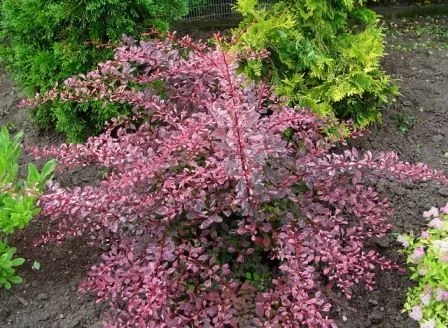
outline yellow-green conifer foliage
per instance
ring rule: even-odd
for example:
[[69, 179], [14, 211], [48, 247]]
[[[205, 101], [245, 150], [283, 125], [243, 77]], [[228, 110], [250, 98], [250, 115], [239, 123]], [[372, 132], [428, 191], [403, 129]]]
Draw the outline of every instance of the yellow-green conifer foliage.
[[285, 96], [290, 103], [311, 108], [316, 112], [324, 116], [334, 116], [341, 119], [353, 118], [360, 127], [380, 119], [379, 107], [390, 99], [397, 91], [391, 82], [390, 78], [381, 71], [380, 60], [384, 54], [383, 31], [378, 25], [379, 19], [376, 13], [364, 6], [364, 0], [300, 0], [284, 1], [271, 5], [262, 5], [256, 0], [238, 0], [237, 9], [245, 18], [233, 34], [234, 40], [233, 48], [240, 52], [267, 50], [271, 53], [269, 58], [242, 60], [241, 65], [243, 71], [253, 79], [268, 79], [274, 86], [279, 96]]

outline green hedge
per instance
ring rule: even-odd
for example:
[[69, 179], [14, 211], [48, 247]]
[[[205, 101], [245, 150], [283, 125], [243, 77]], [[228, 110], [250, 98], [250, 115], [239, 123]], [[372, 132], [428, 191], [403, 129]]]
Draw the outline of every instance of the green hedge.
[[[151, 27], [166, 29], [169, 23], [188, 13], [188, 0], [62, 0], [58, 1], [48, 0], [2, 0], [0, 10], [0, 59], [26, 94], [30, 96], [37, 92], [42, 93], [52, 88], [55, 82], [60, 82], [75, 74], [88, 71], [95, 67], [98, 62], [106, 60], [112, 56], [112, 49], [96, 45], [118, 42], [123, 34], [136, 35]], [[70, 141], [80, 141], [102, 129], [104, 121], [121, 113], [127, 113], [128, 109], [117, 106], [109, 106], [105, 109], [97, 104], [68, 104], [54, 103], [35, 110], [35, 118], [44, 127], [56, 127], [57, 131], [64, 133]]]

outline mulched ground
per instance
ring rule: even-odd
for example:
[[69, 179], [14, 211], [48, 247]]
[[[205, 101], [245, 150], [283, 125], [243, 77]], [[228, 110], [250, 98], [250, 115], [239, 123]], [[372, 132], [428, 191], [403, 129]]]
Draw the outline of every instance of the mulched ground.
[[[448, 31], [448, 17], [441, 17], [437, 22], [428, 18], [387, 22], [390, 31], [388, 39], [390, 46], [383, 63], [384, 69], [397, 80], [402, 94], [394, 103], [383, 110], [384, 122], [366, 132], [365, 136], [355, 141], [353, 145], [363, 150], [381, 151], [386, 150], [396, 151], [404, 160], [413, 162], [422, 161], [433, 167], [448, 171], [448, 46], [448, 38], [442, 31]], [[65, 243], [61, 246], [32, 247], [32, 241], [49, 228], [47, 221], [37, 220], [26, 229], [18, 233], [11, 241], [28, 261], [20, 270], [25, 282], [9, 291], [0, 290], [0, 327], [19, 328], [64, 328], [101, 327], [100, 308], [90, 296], [77, 294], [77, 287], [90, 265], [95, 262], [101, 249], [97, 247], [89, 247], [85, 241], [78, 240]], [[406, 274], [397, 272], [381, 272], [378, 277], [377, 289], [368, 293], [361, 286], [355, 291], [353, 299], [349, 301], [339, 297], [335, 302], [333, 314], [340, 328], [364, 328], [368, 327], [389, 328], [413, 328], [419, 325], [400, 312], [410, 283]], [[395, 209], [391, 222], [395, 232], [419, 231], [424, 222], [420, 214], [429, 207], [444, 205], [448, 200], [448, 188], [427, 184], [414, 185], [410, 184], [400, 185], [381, 179], [377, 184], [377, 189], [389, 198]], [[26, 111], [18, 110], [15, 106], [19, 97], [4, 72], [0, 70], [0, 125], [8, 123], [11, 128], [25, 130], [24, 145], [56, 144], [63, 141], [60, 136], [39, 131], [28, 118]], [[71, 186], [95, 182], [99, 178], [94, 171], [77, 170], [56, 177], [65, 185]], [[383, 254], [402, 263], [395, 237], [391, 236], [383, 240], [372, 241], [372, 247], [380, 249]], [[41, 262], [41, 270], [35, 271], [31, 267], [34, 260]], [[23, 162], [27, 162], [30, 158], [26, 153]], [[419, 26], [428, 26], [427, 30], [418, 29]], [[435, 24], [442, 28], [432, 28]]]

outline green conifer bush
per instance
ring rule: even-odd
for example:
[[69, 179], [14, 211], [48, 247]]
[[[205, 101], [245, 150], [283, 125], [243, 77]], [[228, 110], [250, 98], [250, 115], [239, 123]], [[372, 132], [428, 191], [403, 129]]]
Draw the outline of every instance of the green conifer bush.
[[[113, 57], [111, 49], [102, 45], [119, 41], [123, 34], [136, 35], [145, 29], [152, 27], [166, 29], [168, 24], [188, 13], [188, 0], [65, 0], [58, 1], [45, 0], [2, 0], [0, 4], [0, 55], [1, 63], [6, 66], [27, 96], [48, 91], [57, 82], [61, 82], [72, 75], [93, 69], [97, 63]], [[106, 109], [94, 102], [84, 105], [57, 102], [37, 108], [34, 116], [41, 125], [47, 127], [55, 127], [57, 131], [65, 134], [70, 141], [80, 141], [93, 134], [98, 133], [103, 126], [104, 121], [120, 114], [127, 113], [129, 108], [110, 104]]]
[[270, 5], [262, 5], [256, 0], [238, 0], [237, 9], [245, 18], [238, 28], [234, 30], [232, 46], [235, 51], [245, 53], [267, 49], [270, 55], [263, 58], [245, 59], [241, 61], [241, 67], [245, 74], [253, 79], [267, 79], [273, 84], [278, 95], [286, 97], [290, 103], [311, 108], [320, 115], [333, 116], [342, 119], [354, 119], [358, 125], [363, 126], [380, 119], [379, 107], [397, 92], [389, 77], [381, 71], [380, 60], [384, 54], [383, 31], [378, 25], [378, 15], [364, 6], [365, 0], [303, 0], [283, 1]]

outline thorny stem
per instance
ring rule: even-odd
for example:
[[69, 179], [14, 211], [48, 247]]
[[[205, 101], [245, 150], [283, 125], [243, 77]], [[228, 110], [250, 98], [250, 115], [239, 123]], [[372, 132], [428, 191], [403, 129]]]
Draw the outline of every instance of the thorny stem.
[[[241, 130], [238, 116], [236, 110], [234, 110], [232, 114], [234, 123], [234, 127], [237, 135], [238, 150], [238, 154], [241, 161], [242, 171], [247, 188], [246, 191], [246, 195], [249, 201], [251, 194], [252, 188], [249, 180], [247, 160], [245, 155], [244, 150], [243, 144], [241, 138]], [[224, 53], [220, 52], [222, 57], [225, 65], [225, 77], [230, 87], [231, 95], [233, 104], [235, 109], [237, 107], [235, 90], [231, 76], [227, 59]]]

